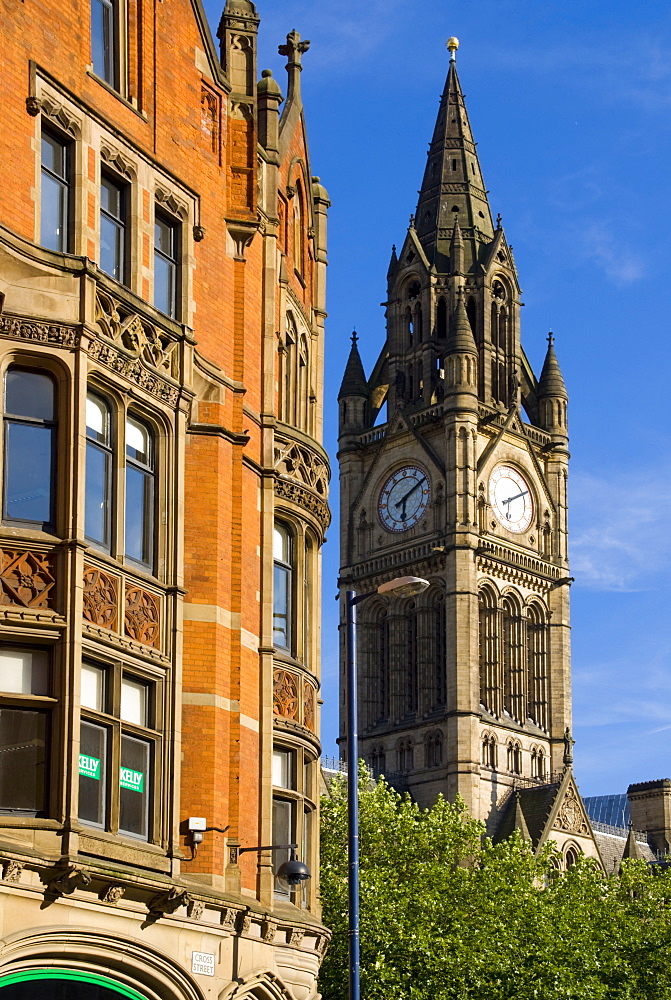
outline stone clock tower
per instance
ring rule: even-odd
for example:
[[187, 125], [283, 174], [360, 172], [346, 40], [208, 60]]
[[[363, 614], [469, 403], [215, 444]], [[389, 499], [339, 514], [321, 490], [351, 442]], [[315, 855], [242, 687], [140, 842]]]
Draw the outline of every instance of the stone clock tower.
[[570, 727], [569, 570], [567, 558], [567, 394], [550, 336], [541, 376], [534, 375], [520, 342], [520, 288], [514, 259], [499, 218], [493, 221], [455, 63], [456, 40], [450, 40], [452, 55], [417, 206], [399, 254], [393, 249], [388, 275], [387, 339], [371, 376], [366, 377], [354, 337], [340, 393], [341, 585], [363, 593], [398, 575], [413, 574], [430, 580], [430, 589], [414, 600], [372, 597], [359, 605], [360, 751], [373, 768], [425, 806], [441, 792], [451, 799], [459, 792], [471, 812], [497, 833], [519, 789], [563, 786], [562, 797], [572, 781]]

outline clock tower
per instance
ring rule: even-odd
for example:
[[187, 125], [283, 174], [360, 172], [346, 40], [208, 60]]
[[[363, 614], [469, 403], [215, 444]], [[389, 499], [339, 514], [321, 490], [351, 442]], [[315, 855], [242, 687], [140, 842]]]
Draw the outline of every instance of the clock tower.
[[[377, 773], [427, 806], [440, 792], [452, 799], [460, 793], [470, 811], [496, 835], [521, 790], [571, 784], [571, 705], [567, 539], [567, 394], [550, 334], [541, 375], [533, 373], [520, 342], [520, 289], [514, 258], [499, 216], [494, 223], [456, 68], [456, 39], [450, 39], [451, 60], [416, 209], [399, 254], [393, 249], [388, 274], [386, 341], [370, 377], [365, 374], [354, 336], [339, 396], [339, 455], [341, 486], [341, 587], [365, 593], [396, 576], [415, 575], [430, 580], [430, 588], [413, 600], [372, 596], [357, 607], [361, 754]], [[342, 707], [341, 734], [347, 728]]]

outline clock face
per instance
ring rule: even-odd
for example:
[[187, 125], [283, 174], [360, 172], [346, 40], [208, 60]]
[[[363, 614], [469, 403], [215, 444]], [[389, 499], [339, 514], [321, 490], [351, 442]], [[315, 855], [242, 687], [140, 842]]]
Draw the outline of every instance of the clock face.
[[515, 469], [506, 465], [499, 465], [491, 474], [489, 482], [489, 496], [491, 505], [498, 520], [509, 531], [519, 533], [526, 531], [531, 524], [533, 516], [533, 501], [529, 485], [523, 476]]
[[416, 525], [427, 509], [430, 497], [430, 486], [427, 473], [418, 466], [408, 465], [399, 469], [387, 479], [380, 493], [378, 507], [380, 519], [384, 527], [391, 531], [402, 532]]

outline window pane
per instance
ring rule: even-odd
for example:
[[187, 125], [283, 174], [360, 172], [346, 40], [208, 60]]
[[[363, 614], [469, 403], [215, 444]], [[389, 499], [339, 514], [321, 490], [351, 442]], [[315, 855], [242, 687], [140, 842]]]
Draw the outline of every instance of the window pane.
[[91, 664], [83, 663], [81, 670], [81, 677], [80, 698], [81, 706], [87, 708], [97, 711], [104, 711], [105, 707], [104, 702], [104, 687], [105, 673], [103, 668], [95, 666]]
[[85, 524], [85, 533], [87, 538], [105, 547], [109, 547], [109, 512], [110, 454], [88, 442], [86, 450]]
[[122, 233], [120, 225], [111, 219], [101, 215], [100, 226], [100, 267], [108, 274], [118, 280], [122, 281]]
[[290, 546], [289, 532], [282, 525], [275, 525], [273, 533], [273, 556], [276, 560], [288, 563], [290, 560], [289, 544]]
[[150, 746], [145, 742], [122, 734], [121, 745], [120, 792], [120, 830], [143, 839], [148, 839], [148, 813], [150, 780], [149, 761]]
[[289, 648], [289, 571], [276, 563], [274, 569], [273, 616], [273, 643], [284, 648]]
[[126, 518], [125, 522], [126, 538], [125, 550], [127, 557], [141, 563], [151, 564], [151, 520], [153, 501], [153, 478], [148, 474], [129, 465], [126, 470]]
[[0, 650], [0, 690], [4, 693], [14, 693], [38, 695], [48, 695], [50, 686], [49, 665], [49, 655], [48, 651], [6, 647]]
[[42, 170], [41, 179], [40, 206], [40, 242], [43, 247], [59, 252], [64, 252], [67, 248], [66, 234], [67, 226], [67, 213], [66, 188], [64, 184]]
[[12, 368], [7, 371], [5, 389], [5, 415], [18, 416], [47, 421], [54, 421], [54, 385], [52, 380], [49, 376], [36, 372], [24, 371]]
[[293, 789], [295, 786], [293, 771], [294, 757], [293, 751], [274, 749], [273, 754], [272, 781], [274, 786]]
[[120, 717], [125, 721], [143, 726], [147, 725], [147, 685], [142, 682], [133, 680], [125, 676], [122, 680]]
[[[277, 798], [273, 798], [272, 841], [273, 845], [284, 845], [293, 843], [293, 822], [294, 802]], [[290, 859], [291, 853], [290, 849], [273, 850], [273, 855], [276, 873], [282, 864]], [[276, 895], [290, 898], [290, 891], [276, 883], [275, 889]]]
[[79, 817], [82, 821], [99, 826], [105, 826], [106, 786], [107, 733], [106, 728], [82, 721], [80, 737], [79, 772]]
[[146, 465], [150, 465], [149, 446], [149, 431], [140, 423], [130, 418], [126, 421], [126, 451], [127, 457]]
[[2, 708], [0, 712], [0, 810], [23, 811], [33, 814], [45, 812], [46, 768], [46, 742], [47, 716], [45, 712]]
[[154, 253], [154, 306], [169, 316], [173, 316], [175, 311], [174, 298], [175, 272], [175, 265], [157, 253]]
[[52, 455], [53, 429], [48, 427], [8, 423], [6, 436], [5, 499], [5, 517], [15, 519], [47, 523], [51, 521]]
[[109, 411], [107, 405], [100, 399], [91, 395], [87, 395], [86, 404], [86, 422], [87, 436], [102, 444], [109, 444]]
[[92, 0], [91, 9], [91, 36], [92, 58], [94, 72], [112, 86], [115, 86], [115, 40], [114, 9], [109, 0]]
[[101, 209], [109, 215], [119, 220], [123, 219], [122, 207], [123, 197], [123, 188], [108, 177], [103, 176], [101, 180]]
[[159, 250], [167, 257], [174, 258], [174, 247], [173, 242], [174, 230], [174, 226], [162, 219], [156, 217], [155, 224], [155, 248]]
[[66, 175], [66, 149], [65, 145], [53, 136], [43, 132], [41, 138], [41, 158], [42, 166], [64, 179]]

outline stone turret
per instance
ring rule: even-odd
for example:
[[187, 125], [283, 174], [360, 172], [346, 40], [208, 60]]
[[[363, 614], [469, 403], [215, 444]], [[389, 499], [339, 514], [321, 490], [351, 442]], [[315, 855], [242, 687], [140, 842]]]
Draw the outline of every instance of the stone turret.
[[561, 371], [554, 348], [554, 337], [551, 332], [548, 336], [548, 347], [537, 389], [539, 424], [542, 428], [553, 434], [565, 436], [567, 432], [567, 408], [568, 396]]
[[221, 64], [231, 84], [232, 92], [237, 96], [253, 97], [256, 80], [256, 48], [258, 29], [260, 21], [254, 3], [249, 0], [227, 0], [220, 22], [217, 33], [220, 43]]
[[478, 352], [460, 289], [445, 348], [445, 395], [465, 392], [477, 395], [477, 362]]
[[338, 397], [340, 417], [340, 433], [364, 429], [369, 395], [369, 389], [360, 355], [357, 346], [358, 337], [355, 330], [352, 334], [352, 344], [347, 364], [341, 385]]

